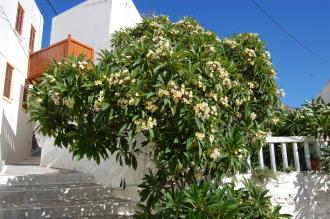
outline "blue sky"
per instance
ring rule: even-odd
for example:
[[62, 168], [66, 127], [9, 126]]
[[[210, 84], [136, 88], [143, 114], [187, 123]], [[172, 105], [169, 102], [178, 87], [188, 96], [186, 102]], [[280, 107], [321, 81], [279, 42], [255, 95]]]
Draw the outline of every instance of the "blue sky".
[[[184, 16], [189, 16], [194, 18], [202, 24], [204, 28], [209, 29], [215, 32], [221, 37], [223, 37], [242, 32], [254, 32], [259, 33], [262, 39], [266, 42], [268, 50], [271, 52], [274, 65], [278, 73], [278, 83], [280, 87], [285, 89], [287, 95], [283, 98], [283, 102], [291, 106], [298, 106], [304, 103], [304, 100], [308, 100], [315, 97], [330, 79], [330, 1], [318, 0], [275, 0], [269, 1], [256, 0], [261, 6], [287, 30], [306, 46], [314, 51], [320, 56], [328, 61], [323, 61], [312, 55], [284, 33], [273, 23], [249, 0], [151, 0], [133, 0], [140, 13], [145, 14], [149, 14], [154, 11], [158, 14], [168, 15], [171, 20], [175, 21]], [[49, 46], [49, 38], [51, 26], [51, 19], [55, 15], [46, 0], [35, 0], [37, 3], [45, 19], [44, 30], [43, 47]], [[60, 13], [83, 1], [81, 0], [50, 0], [53, 4], [56, 10]]]

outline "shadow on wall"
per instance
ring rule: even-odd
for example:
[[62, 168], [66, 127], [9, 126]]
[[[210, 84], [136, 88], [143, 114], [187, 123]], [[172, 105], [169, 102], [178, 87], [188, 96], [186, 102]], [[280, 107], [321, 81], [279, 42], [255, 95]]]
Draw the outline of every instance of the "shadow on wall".
[[[6, 112], [7, 111], [3, 110], [2, 115], [2, 123], [0, 136], [1, 154], [1, 160], [5, 160], [6, 164], [13, 164], [17, 162], [27, 158], [31, 156], [32, 140], [33, 129], [29, 121], [28, 116], [22, 106], [23, 95], [24, 87], [22, 84], [20, 87], [20, 93], [18, 106], [13, 104], [11, 107], [18, 107], [17, 122], [16, 126], [16, 130], [13, 129], [11, 124], [6, 115]], [[15, 113], [16, 110], [12, 112], [7, 112], [8, 113]]]
[[324, 173], [303, 172], [298, 174], [294, 185], [298, 190], [294, 200], [296, 205], [295, 206], [296, 218], [306, 218], [310, 219], [315, 218], [330, 218], [330, 188], [329, 190], [330, 185], [329, 176]]
[[5, 112], [3, 109], [2, 116], [2, 123], [0, 136], [1, 154], [1, 158], [0, 160], [5, 160], [7, 164], [8, 156], [11, 154], [15, 153], [15, 143], [14, 145], [15, 138], [15, 134], [11, 127], [9, 122], [6, 116], [5, 117]]

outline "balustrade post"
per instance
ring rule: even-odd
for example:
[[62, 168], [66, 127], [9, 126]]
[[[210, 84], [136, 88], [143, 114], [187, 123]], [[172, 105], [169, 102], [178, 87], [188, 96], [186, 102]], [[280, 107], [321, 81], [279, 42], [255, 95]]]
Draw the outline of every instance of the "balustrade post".
[[286, 147], [286, 143], [281, 143], [281, 151], [283, 163], [285, 169], [289, 168], [288, 167], [287, 151]]
[[298, 147], [297, 142], [294, 142], [293, 145], [293, 152], [295, 165], [296, 171], [300, 171], [300, 165], [299, 158]]
[[311, 164], [310, 155], [309, 146], [308, 142], [304, 142], [304, 150], [305, 158], [306, 166], [308, 170], [311, 170]]
[[258, 153], [258, 157], [259, 165], [260, 169], [264, 169], [264, 166], [263, 153], [262, 147], [260, 147], [260, 149]]
[[274, 172], [278, 171], [276, 169], [276, 161], [275, 156], [274, 143], [270, 143], [269, 145], [270, 153], [271, 168]]

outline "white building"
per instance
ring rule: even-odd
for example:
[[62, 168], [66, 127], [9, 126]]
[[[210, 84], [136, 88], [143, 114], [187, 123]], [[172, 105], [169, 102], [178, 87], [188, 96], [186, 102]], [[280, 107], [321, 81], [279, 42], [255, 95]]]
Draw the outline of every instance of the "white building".
[[31, 155], [32, 135], [33, 130], [28, 122], [28, 118], [24, 108], [22, 107], [25, 80], [27, 77], [29, 56], [29, 52], [39, 50], [41, 47], [43, 24], [43, 18], [34, 0], [0, 0], [0, 160], [4, 161], [9, 164], [23, 160]]
[[318, 96], [322, 97], [323, 99], [326, 103], [330, 103], [330, 80], [329, 80], [324, 88], [323, 88]]
[[[82, 43], [94, 48], [96, 55], [103, 49], [110, 49], [110, 44], [111, 36], [115, 31], [125, 27], [132, 27], [142, 20], [141, 17], [133, 3], [132, 0], [88, 0], [72, 8], [53, 18], [52, 22], [51, 39], [51, 44], [55, 43], [64, 39], [70, 34], [75, 39]], [[76, 170], [84, 172], [92, 173], [100, 183], [110, 185], [114, 188], [118, 188], [125, 183], [128, 192], [130, 187], [135, 190], [135, 185], [139, 184], [145, 172], [143, 165], [137, 171], [131, 170], [125, 167], [121, 167], [115, 160], [114, 156], [104, 161], [99, 165], [92, 161], [85, 159], [78, 161], [74, 159], [67, 149], [54, 148], [53, 139], [39, 137], [39, 144], [42, 148], [40, 165], [42, 166]], [[141, 156], [139, 162], [143, 164], [145, 161], [143, 156]]]
[[131, 27], [141, 21], [141, 17], [132, 1], [133, 0], [88, 0], [68, 10], [53, 18], [50, 43], [52, 44], [67, 38], [68, 34], [71, 34], [73, 38], [93, 48], [96, 54], [96, 58], [101, 49], [109, 49], [110, 47], [111, 34], [120, 29], [126, 27]]

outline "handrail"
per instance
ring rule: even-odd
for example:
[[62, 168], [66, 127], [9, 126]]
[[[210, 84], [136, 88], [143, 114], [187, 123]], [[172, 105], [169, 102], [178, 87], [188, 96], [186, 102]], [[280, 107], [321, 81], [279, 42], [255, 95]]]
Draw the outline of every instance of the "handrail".
[[276, 137], [270, 136], [266, 138], [266, 143], [283, 143], [304, 142], [315, 142], [315, 137], [307, 136], [288, 136], [284, 137], [282, 136]]

